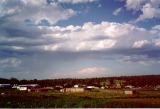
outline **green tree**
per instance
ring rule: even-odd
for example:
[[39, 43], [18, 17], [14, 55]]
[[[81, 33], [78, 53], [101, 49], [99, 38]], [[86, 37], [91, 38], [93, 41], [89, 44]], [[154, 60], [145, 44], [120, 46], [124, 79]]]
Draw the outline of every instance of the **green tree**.
[[100, 85], [104, 87], [106, 87], [110, 85], [111, 84], [109, 80], [105, 80], [105, 81], [100, 82]]
[[124, 85], [125, 81], [123, 80], [114, 80], [113, 82], [117, 88], [120, 88]]

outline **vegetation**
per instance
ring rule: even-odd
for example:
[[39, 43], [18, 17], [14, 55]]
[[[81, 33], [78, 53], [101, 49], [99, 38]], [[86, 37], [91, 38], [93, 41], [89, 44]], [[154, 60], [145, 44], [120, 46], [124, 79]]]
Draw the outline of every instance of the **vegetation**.
[[104, 87], [107, 87], [112, 84], [110, 82], [109, 80], [106, 80], [101, 82], [100, 81], [100, 85]]
[[[69, 107], [76, 108], [82, 108], [86, 107], [97, 108], [104, 108], [111, 107], [109, 108], [117, 107], [115, 108], [122, 107], [120, 108], [133, 107], [156, 107], [160, 107], [160, 91], [139, 91], [139, 93], [134, 95], [124, 95], [122, 90], [99, 90], [98, 92], [94, 92], [74, 93], [62, 93], [53, 91], [45, 92], [37, 92], [39, 93], [33, 92], [25, 92], [14, 90], [6, 90], [4, 95], [0, 95], [0, 107], [3, 108], [15, 108], [13, 107], [20, 108], [34, 108], [38, 107], [39, 108], [43, 107], [45, 108], [49, 107], [56, 108], [71, 108]], [[0, 90], [1, 93], [5, 91], [4, 90]]]

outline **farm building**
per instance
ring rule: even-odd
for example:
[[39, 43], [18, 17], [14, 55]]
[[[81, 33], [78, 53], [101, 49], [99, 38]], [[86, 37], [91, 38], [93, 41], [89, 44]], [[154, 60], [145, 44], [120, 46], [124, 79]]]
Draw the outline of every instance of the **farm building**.
[[74, 88], [78, 88], [80, 86], [78, 85], [74, 85]]
[[88, 86], [81, 84], [76, 84], [72, 87], [77, 88], [86, 88]]
[[53, 88], [56, 90], [64, 89], [63, 88], [63, 86], [59, 85], [57, 85]]
[[125, 88], [132, 89], [135, 87], [131, 85], [127, 85], [126, 87], [125, 85]]
[[15, 86], [18, 90], [23, 91], [27, 91], [29, 89], [34, 88], [40, 86], [37, 84], [25, 84], [27, 85], [22, 85], [14, 86], [15, 89]]
[[23, 91], [27, 91], [27, 87], [25, 86], [21, 86], [17, 88], [18, 90]]
[[94, 89], [94, 86], [89, 86], [85, 87], [88, 89]]
[[60, 92], [69, 92], [73, 93], [78, 92], [84, 92], [84, 88], [63, 88], [65, 89], [61, 89]]
[[160, 90], [160, 85], [157, 85], [155, 88], [155, 90]]
[[99, 89], [99, 87], [93, 86], [88, 86], [84, 89], [87, 90]]
[[17, 90], [23, 91], [27, 91], [28, 87], [25, 85], [19, 85], [15, 88], [17, 88]]
[[6, 89], [11, 88], [11, 84], [0, 84], [0, 88]]
[[54, 89], [50, 87], [45, 87], [43, 88], [34, 88], [28, 89], [29, 93], [30, 91], [35, 92], [43, 92], [48, 91]]
[[105, 89], [104, 85], [103, 87], [102, 85], [101, 89]]
[[133, 90], [125, 89], [124, 92], [125, 95], [131, 95], [135, 94], [135, 90]]

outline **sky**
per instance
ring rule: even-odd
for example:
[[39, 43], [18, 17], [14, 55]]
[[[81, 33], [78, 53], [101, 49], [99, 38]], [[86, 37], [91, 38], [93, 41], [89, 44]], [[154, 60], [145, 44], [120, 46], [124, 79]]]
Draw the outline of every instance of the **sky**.
[[143, 75], [151, 75], [160, 74], [160, 4], [160, 0], [0, 0], [0, 77], [3, 78], [32, 79], [45, 79], [68, 78], [84, 78], [101, 77], [120, 76]]

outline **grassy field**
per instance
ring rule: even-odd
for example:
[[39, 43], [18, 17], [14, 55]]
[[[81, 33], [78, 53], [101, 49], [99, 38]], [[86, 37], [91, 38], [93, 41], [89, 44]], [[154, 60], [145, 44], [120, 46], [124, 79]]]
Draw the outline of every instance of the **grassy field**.
[[75, 93], [61, 93], [53, 91], [45, 92], [37, 92], [39, 93], [31, 92], [23, 92], [12, 90], [13, 91], [8, 90], [4, 91], [5, 90], [0, 90], [0, 93], [5, 92], [5, 94], [4, 95], [0, 95], [0, 107], [3, 108], [15, 108], [13, 107], [22, 108], [27, 108], [32, 107], [30, 108], [38, 107], [42, 107], [64, 108], [78, 108], [89, 107], [93, 108], [116, 107], [114, 108], [123, 107], [151, 107], [160, 107], [160, 91], [138, 91], [138, 93], [137, 94], [128, 96], [129, 95], [124, 95], [122, 90], [102, 90], [93, 92]]

